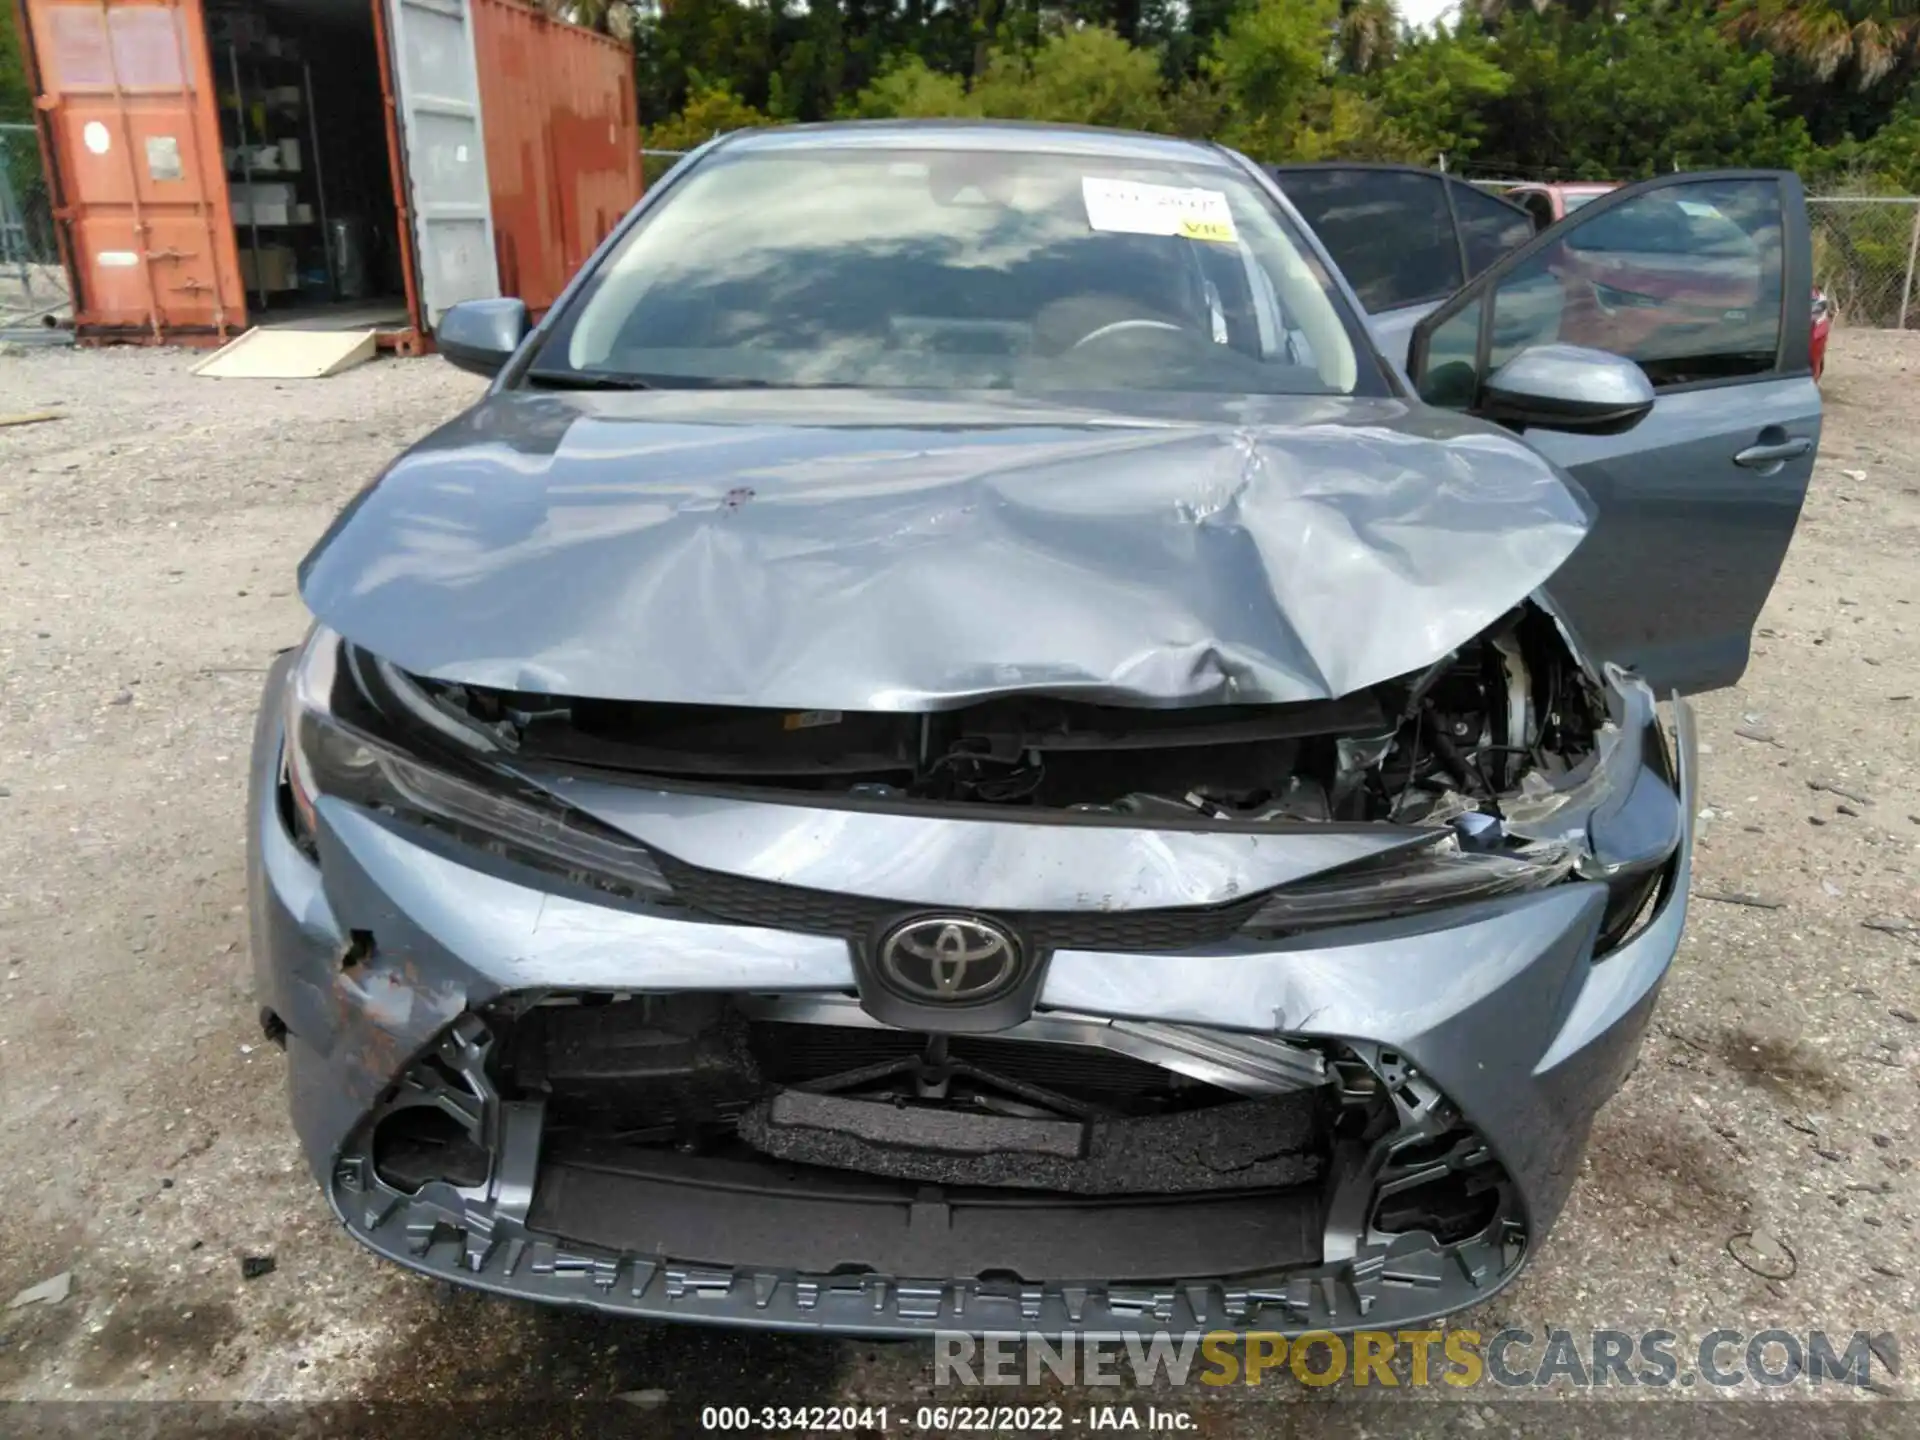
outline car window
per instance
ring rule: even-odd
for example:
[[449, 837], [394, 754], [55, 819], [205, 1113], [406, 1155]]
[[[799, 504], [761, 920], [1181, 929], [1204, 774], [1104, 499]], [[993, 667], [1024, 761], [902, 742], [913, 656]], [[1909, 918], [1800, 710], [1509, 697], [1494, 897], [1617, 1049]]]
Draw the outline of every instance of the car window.
[[1437, 172], [1360, 168], [1278, 168], [1273, 172], [1281, 188], [1325, 246], [1369, 314], [1446, 297], [1465, 282], [1441, 176]]
[[1569, 237], [1568, 244], [1583, 252], [1630, 256], [1637, 254], [1673, 256], [1690, 254], [1711, 257], [1752, 256], [1755, 242], [1709, 198], [1677, 196], [1657, 203], [1633, 203], [1595, 216]]
[[1474, 301], [1436, 327], [1429, 340], [1424, 364], [1420, 373], [1419, 390], [1423, 400], [1438, 407], [1464, 411], [1473, 405], [1479, 394], [1477, 360], [1481, 323], [1486, 301], [1482, 298]]
[[1537, 232], [1532, 217], [1520, 207], [1466, 183], [1449, 181], [1461, 236], [1466, 250], [1469, 279], [1481, 273], [1507, 254], [1525, 244]]
[[[1775, 368], [1783, 323], [1783, 237], [1778, 184], [1769, 178], [1678, 183], [1647, 192], [1590, 217], [1564, 222], [1561, 236], [1502, 277], [1493, 291], [1489, 339], [1465, 384], [1457, 368], [1468, 314], [1475, 334], [1482, 328], [1476, 311], [1465, 311], [1437, 325], [1417, 379], [1424, 396], [1456, 408], [1503, 364], [1531, 345], [1559, 342], [1605, 350], [1636, 361], [1657, 388], [1767, 373]], [[1437, 372], [1443, 336], [1448, 375]]]
[[1329, 277], [1281, 209], [1257, 183], [1225, 167], [1100, 156], [989, 151], [785, 146], [717, 153], [683, 176], [594, 273], [533, 361], [531, 378], [627, 378], [658, 386], [750, 386], [1121, 391], [1166, 390], [1246, 394], [1380, 393], [1386, 385]]

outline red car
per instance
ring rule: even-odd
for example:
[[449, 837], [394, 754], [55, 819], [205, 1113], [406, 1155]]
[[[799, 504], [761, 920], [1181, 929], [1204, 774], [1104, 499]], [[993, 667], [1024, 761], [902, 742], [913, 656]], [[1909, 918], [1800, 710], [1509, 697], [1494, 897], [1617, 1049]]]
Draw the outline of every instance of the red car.
[[[1527, 183], [1504, 191], [1503, 198], [1524, 207], [1533, 218], [1537, 229], [1544, 229], [1580, 206], [1619, 187], [1616, 182]], [[1823, 375], [1825, 355], [1832, 321], [1831, 304], [1819, 287], [1815, 286], [1812, 293], [1812, 324], [1810, 356], [1813, 375], [1817, 382]], [[1721, 297], [1701, 297], [1710, 304], [1722, 303]], [[1742, 303], [1736, 298], [1730, 298], [1725, 303]]]
[[1811, 342], [1811, 357], [1813, 376], [1817, 382], [1822, 377], [1827, 344], [1832, 322], [1832, 304], [1817, 284], [1813, 290], [1813, 304]]

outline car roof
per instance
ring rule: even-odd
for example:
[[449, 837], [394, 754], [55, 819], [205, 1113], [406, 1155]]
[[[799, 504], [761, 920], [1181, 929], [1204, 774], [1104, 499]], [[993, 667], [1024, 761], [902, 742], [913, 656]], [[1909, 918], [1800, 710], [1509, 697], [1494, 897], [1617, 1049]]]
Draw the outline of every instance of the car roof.
[[1304, 172], [1334, 172], [1355, 171], [1378, 172], [1398, 172], [1445, 178], [1457, 184], [1473, 184], [1465, 175], [1408, 162], [1335, 160], [1337, 161], [1285, 162], [1265, 164], [1260, 167], [1269, 173], [1277, 175]]
[[1230, 153], [1212, 144], [1161, 135], [1093, 127], [1016, 121], [934, 119], [837, 122], [773, 127], [735, 132], [719, 142], [728, 152], [760, 152], [902, 148], [1011, 153], [1045, 153], [1117, 159], [1159, 160], [1224, 169], [1238, 169]]

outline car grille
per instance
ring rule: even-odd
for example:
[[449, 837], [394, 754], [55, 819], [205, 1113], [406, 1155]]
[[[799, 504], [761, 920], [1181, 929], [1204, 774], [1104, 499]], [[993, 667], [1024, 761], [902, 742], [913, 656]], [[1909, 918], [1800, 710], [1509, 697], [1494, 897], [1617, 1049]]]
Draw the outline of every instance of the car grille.
[[[690, 866], [665, 854], [656, 855], [678, 902], [712, 917], [737, 924], [836, 936], [857, 944], [871, 941], [890, 923], [915, 910], [940, 908], [801, 888]], [[1268, 897], [1258, 893], [1223, 905], [1171, 909], [1122, 911], [994, 913], [996, 918], [1014, 928], [1031, 951], [1043, 953], [1055, 950], [1175, 951], [1225, 940], [1239, 931]]]

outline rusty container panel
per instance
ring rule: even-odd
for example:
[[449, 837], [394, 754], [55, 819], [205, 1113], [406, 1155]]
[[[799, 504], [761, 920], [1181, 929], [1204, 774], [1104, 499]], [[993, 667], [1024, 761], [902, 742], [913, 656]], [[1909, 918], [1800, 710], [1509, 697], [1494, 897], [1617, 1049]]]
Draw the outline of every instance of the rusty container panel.
[[153, 340], [219, 337], [245, 324], [245, 305], [229, 208], [201, 0], [24, 0], [29, 74], [37, 95], [60, 229], [74, 287], [76, 331], [82, 335], [144, 334]]
[[501, 294], [522, 298], [537, 316], [546, 310], [599, 243], [640, 198], [642, 177], [632, 50], [627, 44], [548, 16], [513, 0], [471, 0]]

